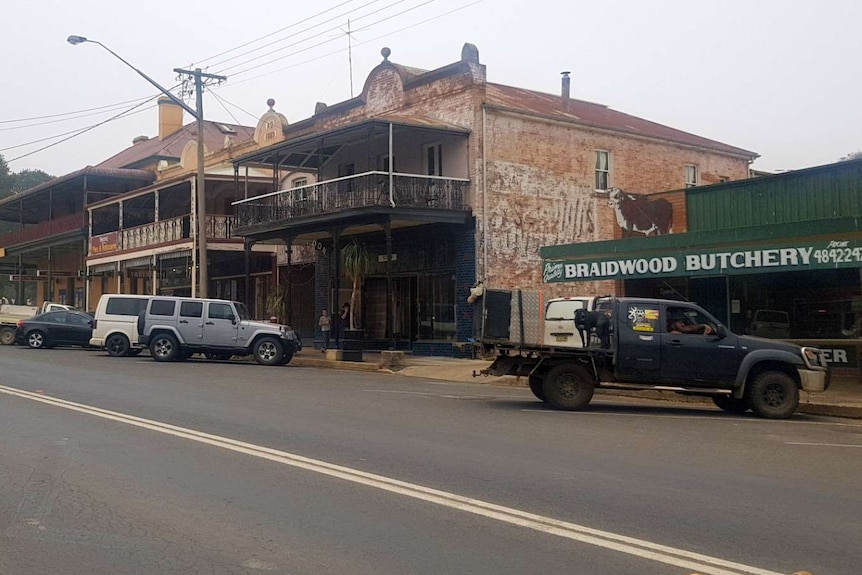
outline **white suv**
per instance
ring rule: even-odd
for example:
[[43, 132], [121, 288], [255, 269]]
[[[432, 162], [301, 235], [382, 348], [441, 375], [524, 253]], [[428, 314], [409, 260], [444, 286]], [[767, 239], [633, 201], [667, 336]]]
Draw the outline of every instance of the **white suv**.
[[99, 300], [94, 318], [92, 335], [89, 344], [94, 347], [105, 348], [111, 357], [120, 357], [139, 354], [144, 348], [139, 345], [138, 338], [137, 323], [139, 314], [145, 310], [149, 300], [156, 296], [113, 294], [103, 294]]
[[284, 365], [290, 361], [297, 349], [297, 338], [295, 332], [288, 326], [252, 320], [244, 304], [227, 300], [161, 296], [151, 296], [137, 323], [138, 339], [142, 345], [149, 346], [151, 356], [157, 361], [172, 361], [185, 359], [196, 353], [202, 353], [213, 359], [228, 359], [234, 355], [252, 355], [260, 365]]

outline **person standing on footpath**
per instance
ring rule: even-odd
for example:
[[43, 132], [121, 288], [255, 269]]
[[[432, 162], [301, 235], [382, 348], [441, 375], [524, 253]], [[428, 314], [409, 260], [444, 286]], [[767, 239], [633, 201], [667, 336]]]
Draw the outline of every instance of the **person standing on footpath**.
[[343, 338], [344, 330], [350, 329], [350, 303], [345, 302], [341, 309], [340, 318], [341, 334]]
[[331, 319], [328, 313], [328, 309], [323, 309], [318, 323], [323, 339], [322, 347], [321, 351], [324, 352], [326, 351], [329, 345], [330, 334], [331, 324]]

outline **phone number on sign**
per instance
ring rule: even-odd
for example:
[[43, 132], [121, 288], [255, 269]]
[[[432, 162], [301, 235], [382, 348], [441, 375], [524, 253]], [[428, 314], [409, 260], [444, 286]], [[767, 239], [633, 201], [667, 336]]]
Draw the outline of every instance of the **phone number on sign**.
[[855, 248], [824, 249], [814, 251], [812, 255], [820, 264], [862, 262], [862, 248]]

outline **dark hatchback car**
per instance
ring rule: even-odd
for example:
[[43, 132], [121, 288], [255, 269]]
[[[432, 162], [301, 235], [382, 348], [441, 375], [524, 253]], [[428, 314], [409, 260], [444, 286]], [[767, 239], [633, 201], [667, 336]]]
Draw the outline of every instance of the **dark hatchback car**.
[[16, 334], [16, 343], [36, 349], [41, 348], [49, 348], [60, 345], [88, 347], [93, 329], [93, 316], [79, 311], [56, 311], [42, 314], [26, 320], [20, 320], [17, 325]]

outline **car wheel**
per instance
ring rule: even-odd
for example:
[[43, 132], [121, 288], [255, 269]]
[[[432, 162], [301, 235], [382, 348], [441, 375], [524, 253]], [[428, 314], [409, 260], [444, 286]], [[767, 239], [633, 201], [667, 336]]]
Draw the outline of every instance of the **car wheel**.
[[735, 414], [742, 414], [749, 410], [750, 406], [747, 399], [737, 399], [729, 395], [718, 395], [711, 398], [714, 404], [722, 410], [728, 413]]
[[114, 357], [123, 357], [129, 355], [130, 344], [128, 339], [123, 334], [113, 334], [106, 340], [106, 349], [109, 356]]
[[758, 374], [748, 388], [747, 394], [752, 410], [760, 417], [772, 419], [785, 419], [791, 417], [798, 407], [799, 403], [799, 390], [794, 380], [784, 372], [770, 371]]
[[3, 327], [5, 328], [0, 329], [0, 344], [5, 345], [14, 345], [16, 338], [16, 334], [14, 329], [7, 327]]
[[27, 334], [26, 338], [27, 344], [30, 348], [36, 349], [45, 348], [47, 347], [47, 343], [45, 334], [41, 331], [37, 330], [33, 330]]
[[277, 339], [273, 337], [263, 337], [256, 342], [254, 346], [254, 357], [257, 362], [262, 365], [278, 365], [285, 354], [282, 343]]
[[544, 385], [544, 378], [540, 376], [536, 375], [529, 375], [529, 386], [531, 391], [535, 397], [544, 402], [546, 401], [546, 398], [543, 387]]
[[595, 383], [588, 371], [583, 367], [570, 363], [562, 363], [551, 369], [546, 375], [543, 387], [543, 391], [547, 402], [557, 409], [566, 410], [576, 410], [583, 409], [590, 401], [594, 393]]
[[156, 335], [151, 341], [149, 347], [151, 355], [155, 361], [164, 362], [175, 361], [179, 356], [180, 351], [177, 339], [172, 334], [166, 333]]

